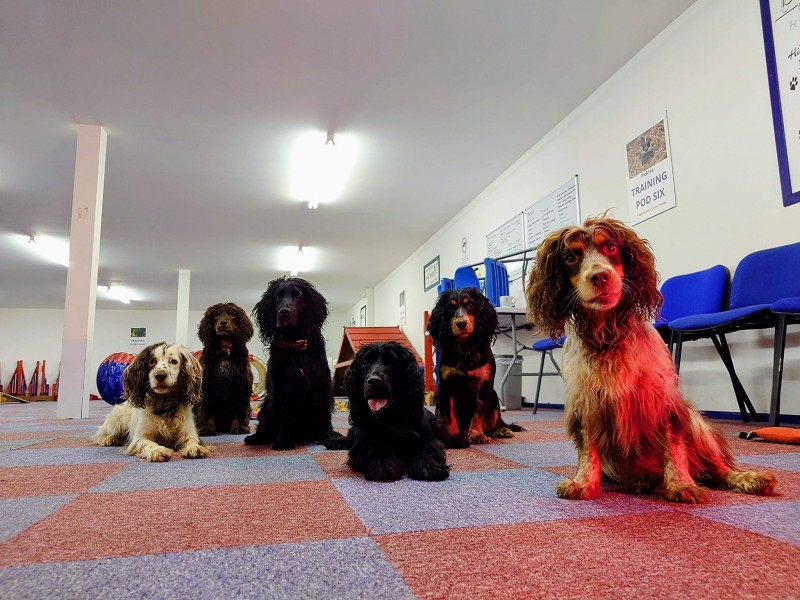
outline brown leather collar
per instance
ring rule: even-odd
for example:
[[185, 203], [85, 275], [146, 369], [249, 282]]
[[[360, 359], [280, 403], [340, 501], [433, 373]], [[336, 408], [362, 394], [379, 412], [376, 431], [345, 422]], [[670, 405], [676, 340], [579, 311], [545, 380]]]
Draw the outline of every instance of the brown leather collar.
[[276, 346], [284, 349], [299, 350], [307, 350], [308, 340], [298, 340], [293, 342], [289, 342], [280, 340], [273, 341]]

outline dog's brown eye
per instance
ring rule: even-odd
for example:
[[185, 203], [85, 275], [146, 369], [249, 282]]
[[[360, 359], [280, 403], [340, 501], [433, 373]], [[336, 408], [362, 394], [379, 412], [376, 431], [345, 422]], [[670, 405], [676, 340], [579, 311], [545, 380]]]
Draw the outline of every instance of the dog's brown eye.
[[564, 262], [568, 264], [573, 264], [577, 262], [578, 258], [575, 254], [569, 253], [564, 256]]

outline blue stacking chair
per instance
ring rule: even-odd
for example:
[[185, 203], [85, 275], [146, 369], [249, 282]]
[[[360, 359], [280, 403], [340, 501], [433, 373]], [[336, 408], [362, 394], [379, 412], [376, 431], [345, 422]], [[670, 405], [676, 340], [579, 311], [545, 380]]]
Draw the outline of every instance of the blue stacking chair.
[[456, 269], [454, 276], [454, 288], [458, 289], [463, 288], [474, 287], [480, 290], [482, 290], [479, 279], [473, 268], [467, 265], [465, 265]]
[[774, 343], [773, 377], [769, 421], [769, 426], [778, 426], [780, 419], [780, 399], [785, 345], [787, 325], [800, 323], [800, 297], [791, 297], [776, 301], [770, 307], [771, 312], [776, 316], [776, 325]]
[[450, 278], [441, 278], [439, 284], [437, 288], [437, 295], [441, 295], [444, 291], [455, 288], [455, 284], [454, 279]]
[[506, 265], [501, 262], [487, 257], [484, 261], [485, 276], [484, 283], [484, 293], [494, 307], [500, 307], [500, 297], [509, 295], [509, 279]]
[[[532, 345], [532, 350], [541, 352], [541, 361], [538, 373], [531, 373], [538, 377], [533, 412], [536, 415], [538, 408], [538, 404], [542, 379], [545, 376], [562, 375], [561, 370], [553, 355], [553, 350], [564, 347], [563, 346], [566, 337], [562, 336], [556, 340], [548, 338], [543, 339], [536, 342]], [[554, 372], [544, 372], [545, 360], [548, 356], [556, 371]]]
[[732, 280], [728, 310], [690, 315], [670, 321], [667, 326], [675, 333], [675, 364], [679, 370], [682, 340], [710, 338], [730, 375], [743, 421], [749, 421], [748, 410], [754, 421], [759, 417], [736, 373], [727, 343], [725, 334], [741, 330], [751, 329], [776, 328], [776, 339], [779, 333], [777, 314], [771, 310], [772, 305], [781, 300], [800, 296], [800, 242], [783, 246], [756, 251], [744, 257], [737, 267]]
[[672, 351], [674, 344], [674, 333], [669, 327], [669, 322], [679, 318], [697, 314], [715, 313], [725, 309], [728, 298], [730, 279], [730, 273], [726, 266], [717, 265], [700, 271], [674, 276], [664, 281], [660, 290], [663, 297], [663, 305], [654, 326]]

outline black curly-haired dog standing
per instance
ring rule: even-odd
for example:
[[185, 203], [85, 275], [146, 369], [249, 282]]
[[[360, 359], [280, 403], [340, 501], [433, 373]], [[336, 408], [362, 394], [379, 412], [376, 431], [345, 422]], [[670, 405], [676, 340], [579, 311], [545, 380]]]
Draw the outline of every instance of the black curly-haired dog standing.
[[350, 407], [349, 421], [351, 426], [347, 438], [326, 443], [327, 449], [349, 449], [348, 464], [353, 470], [364, 474], [367, 480], [380, 481], [397, 481], [406, 474], [412, 479], [438, 481], [448, 478], [449, 474], [444, 444], [435, 437], [435, 416], [424, 407], [424, 379], [411, 352], [396, 342], [384, 342], [363, 346], [356, 354], [346, 374], [345, 385]]
[[250, 402], [252, 393], [253, 375], [250, 368], [249, 353], [246, 344], [254, 333], [252, 322], [244, 309], [233, 303], [219, 303], [207, 308], [198, 327], [198, 337], [204, 347], [200, 359], [203, 370], [203, 402], [195, 411], [200, 435], [214, 435], [218, 433], [245, 434], [250, 432], [249, 422], [251, 409]]
[[463, 448], [473, 444], [486, 444], [491, 437], [498, 438], [513, 437], [513, 431], [525, 431], [521, 426], [506, 424], [501, 417], [499, 398], [494, 388], [496, 366], [491, 347], [498, 321], [496, 311], [487, 298], [476, 288], [449, 289], [441, 294], [430, 316], [428, 331], [439, 354], [438, 366], [439, 378], [436, 396], [436, 413], [440, 435], [448, 448]]
[[334, 403], [332, 378], [325, 350], [325, 343], [321, 329], [329, 313], [326, 300], [309, 281], [295, 277], [282, 277], [271, 281], [252, 312], [259, 330], [262, 343], [269, 348], [265, 402], [260, 409], [258, 426], [254, 433], [243, 440], [249, 445], [271, 444], [277, 450], [293, 449], [296, 443], [319, 442], [343, 436], [333, 430], [331, 420]]

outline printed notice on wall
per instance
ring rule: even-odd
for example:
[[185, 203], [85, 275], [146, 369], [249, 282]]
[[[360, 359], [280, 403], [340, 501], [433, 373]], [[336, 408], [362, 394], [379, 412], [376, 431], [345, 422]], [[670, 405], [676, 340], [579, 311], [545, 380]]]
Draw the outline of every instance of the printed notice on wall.
[[526, 228], [526, 248], [536, 248], [550, 232], [560, 228], [580, 224], [578, 197], [578, 187], [577, 176], [574, 177], [530, 206], [525, 210]]
[[628, 184], [630, 219], [630, 224], [634, 225], [666, 211], [676, 206], [666, 112], [663, 118], [628, 142], [626, 146], [628, 174]]
[[800, 0], [769, 0], [769, 10], [774, 47], [776, 74], [776, 91], [778, 92], [791, 188], [791, 194], [800, 191]]
[[490, 233], [486, 237], [486, 255], [490, 258], [495, 258], [524, 250], [524, 241], [523, 214], [520, 213]]
[[146, 346], [146, 328], [142, 327], [132, 327], [130, 330], [130, 342], [129, 347], [132, 352], [137, 353]]

